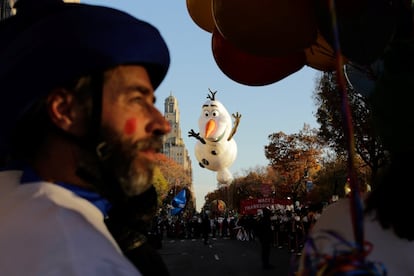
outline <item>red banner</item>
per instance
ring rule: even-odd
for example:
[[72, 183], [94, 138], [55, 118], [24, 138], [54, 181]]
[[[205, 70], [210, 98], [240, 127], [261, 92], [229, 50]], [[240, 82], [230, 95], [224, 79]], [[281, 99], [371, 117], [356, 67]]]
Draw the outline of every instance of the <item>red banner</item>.
[[265, 198], [260, 198], [256, 199], [252, 199], [242, 200], [240, 204], [240, 213], [243, 214], [253, 214], [253, 215], [257, 214], [257, 209], [262, 209], [268, 207], [272, 208], [272, 206], [275, 207], [273, 206], [277, 204], [284, 205], [291, 205], [293, 201], [286, 199]]

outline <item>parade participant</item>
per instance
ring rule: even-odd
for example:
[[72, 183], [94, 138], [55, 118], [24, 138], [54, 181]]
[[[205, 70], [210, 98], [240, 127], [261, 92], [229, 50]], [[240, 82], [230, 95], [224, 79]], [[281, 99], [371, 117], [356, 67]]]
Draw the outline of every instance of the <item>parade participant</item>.
[[201, 214], [201, 226], [203, 242], [206, 245], [210, 244], [209, 243], [209, 235], [211, 231], [211, 224], [209, 215], [207, 211], [208, 210], [203, 210]]
[[274, 266], [270, 262], [270, 257], [272, 242], [272, 238], [271, 211], [267, 208], [263, 208], [261, 214], [258, 219], [256, 229], [256, 233], [260, 243], [260, 250], [261, 250], [260, 254], [261, 258], [262, 268], [267, 270], [270, 269], [274, 269]]
[[0, 153], [4, 168], [0, 173], [0, 267], [2, 275], [138, 275], [145, 274], [124, 255], [140, 246], [135, 239], [140, 233], [129, 235], [130, 241], [110, 233], [104, 219], [122, 224], [128, 233], [135, 233], [134, 219], [142, 220], [143, 213], [134, 213], [134, 202], [152, 188], [152, 183], [155, 153], [162, 147], [162, 136], [170, 131], [170, 126], [154, 105], [155, 99], [154, 91], [166, 76], [170, 61], [168, 49], [158, 30], [153, 26], [126, 13], [112, 8], [53, 0], [21, 0], [16, 3], [16, 14], [0, 22], [0, 127]]

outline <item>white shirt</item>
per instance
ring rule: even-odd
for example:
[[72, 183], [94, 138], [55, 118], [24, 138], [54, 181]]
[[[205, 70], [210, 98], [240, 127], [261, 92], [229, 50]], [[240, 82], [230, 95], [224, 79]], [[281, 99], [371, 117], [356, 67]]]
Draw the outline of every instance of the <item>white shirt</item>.
[[[372, 251], [366, 258], [367, 261], [374, 262], [381, 262], [385, 267], [388, 275], [409, 276], [414, 275], [414, 243], [407, 240], [398, 238], [391, 229], [386, 230], [382, 228], [378, 222], [373, 220], [372, 216], [365, 216], [363, 225], [364, 229], [364, 239], [372, 244]], [[344, 237], [346, 241], [355, 243], [350, 205], [350, 200], [346, 198], [330, 205], [325, 209], [311, 230], [311, 236], [316, 243], [317, 247], [320, 252], [329, 253], [332, 257], [333, 248], [339, 244], [338, 240], [334, 239], [314, 239], [321, 233], [320, 231], [325, 229], [332, 230]], [[303, 251], [302, 258], [305, 256], [305, 251]]]
[[10, 276], [35, 276], [60, 275], [76, 276], [83, 275], [87, 276], [96, 275], [103, 276], [108, 275], [141, 275], [133, 265], [123, 254], [104, 224], [103, 213], [91, 203], [68, 190], [52, 183], [44, 182], [39, 182], [20, 184], [21, 171], [1, 171], [0, 176], [0, 274]]

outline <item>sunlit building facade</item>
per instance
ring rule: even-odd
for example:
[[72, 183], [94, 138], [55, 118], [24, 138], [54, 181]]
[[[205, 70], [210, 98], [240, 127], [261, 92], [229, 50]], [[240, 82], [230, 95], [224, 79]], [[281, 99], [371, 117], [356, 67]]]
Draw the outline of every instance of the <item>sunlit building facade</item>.
[[185, 171], [191, 179], [192, 173], [191, 161], [189, 155], [188, 151], [184, 143], [182, 138], [182, 134], [180, 124], [180, 113], [177, 100], [171, 93], [170, 96], [165, 99], [164, 106], [164, 116], [171, 126], [171, 132], [166, 135], [165, 138], [163, 148], [163, 152], [166, 156], [170, 158], [179, 164], [182, 165]]

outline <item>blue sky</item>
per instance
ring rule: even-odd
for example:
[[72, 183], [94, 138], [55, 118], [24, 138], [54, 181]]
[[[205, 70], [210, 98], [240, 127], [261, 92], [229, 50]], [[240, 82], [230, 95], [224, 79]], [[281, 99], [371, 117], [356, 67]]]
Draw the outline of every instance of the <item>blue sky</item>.
[[201, 110], [201, 106], [205, 101], [209, 88], [217, 92], [216, 97], [227, 109], [231, 113], [239, 112], [242, 116], [238, 130], [234, 137], [238, 147], [238, 155], [230, 170], [234, 176], [241, 175], [245, 172], [258, 166], [266, 166], [268, 162], [264, 155], [264, 146], [268, 144], [268, 135], [278, 131], [282, 131], [288, 134], [297, 133], [305, 123], [313, 127], [318, 127], [314, 114], [316, 109], [312, 96], [315, 86], [315, 82], [320, 72], [306, 66], [299, 71], [273, 84], [265, 86], [250, 86], [239, 84], [224, 75], [214, 61], [211, 49], [211, 33], [205, 31], [196, 25], [188, 13], [185, 0], [176, 1], [156, 0], [86, 0], [81, 3], [94, 4], [117, 8], [154, 25], [158, 28], [166, 41], [171, 53], [171, 65], [166, 78], [157, 90], [157, 107], [163, 112], [165, 98], [171, 94], [177, 98], [180, 110], [182, 135], [186, 146], [189, 151], [193, 169], [193, 184], [198, 210], [203, 206], [205, 194], [217, 188], [216, 172], [203, 169], [199, 166], [194, 154], [195, 139], [186, 136], [190, 129], [198, 130], [198, 120]]

